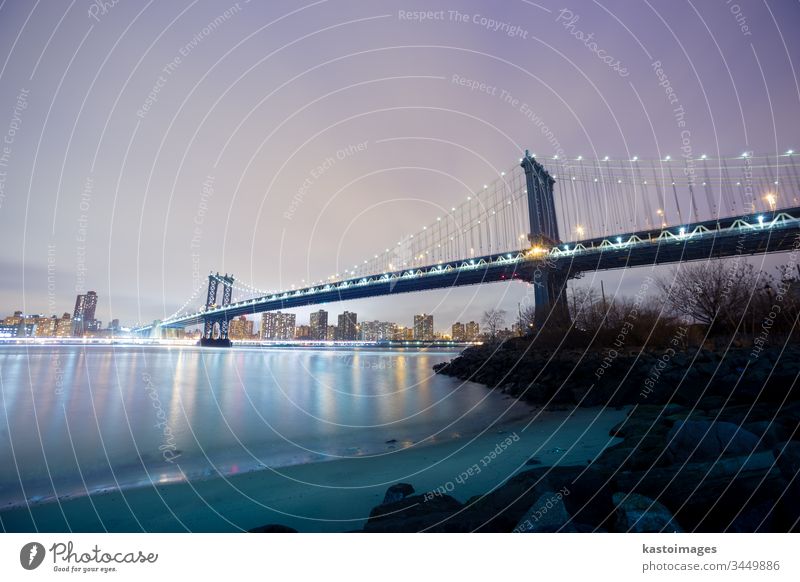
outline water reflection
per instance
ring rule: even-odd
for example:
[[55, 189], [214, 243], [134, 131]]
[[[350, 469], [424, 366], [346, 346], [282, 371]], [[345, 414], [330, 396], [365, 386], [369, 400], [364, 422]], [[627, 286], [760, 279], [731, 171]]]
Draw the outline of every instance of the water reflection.
[[[254, 349], [206, 350], [195, 348], [46, 346], [28, 347], [5, 346], [0, 351], [0, 387], [5, 414], [0, 417], [0, 465], [6, 468], [0, 477], [0, 505], [33, 497], [48, 497], [84, 491], [103, 487], [198, 477], [219, 472], [245, 471], [263, 465], [280, 466], [324, 458], [385, 453], [391, 448], [449, 436], [476, 433], [505, 411], [509, 402], [493, 396], [483, 387], [432, 374], [433, 364], [452, 358], [456, 353], [419, 351]], [[22, 482], [8, 467], [19, 467]]]

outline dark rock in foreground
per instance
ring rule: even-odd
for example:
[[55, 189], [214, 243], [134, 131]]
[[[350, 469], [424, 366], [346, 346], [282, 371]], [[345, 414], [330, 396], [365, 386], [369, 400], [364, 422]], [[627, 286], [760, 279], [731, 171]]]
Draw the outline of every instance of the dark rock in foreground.
[[622, 532], [644, 533], [651, 532], [662, 532], [666, 533], [683, 531], [667, 508], [660, 503], [644, 496], [634, 493], [625, 494], [615, 493], [612, 498], [613, 502], [617, 507], [616, 514], [615, 531]]
[[382, 504], [394, 503], [403, 499], [413, 494], [415, 491], [412, 485], [405, 483], [399, 483], [391, 486], [386, 491]]

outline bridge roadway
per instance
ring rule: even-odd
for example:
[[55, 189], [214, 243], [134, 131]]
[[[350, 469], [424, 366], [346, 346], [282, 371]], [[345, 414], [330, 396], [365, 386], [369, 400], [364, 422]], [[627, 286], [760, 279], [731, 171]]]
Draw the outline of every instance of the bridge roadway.
[[[356, 299], [518, 279], [528, 281], [534, 281], [537, 269], [553, 269], [572, 277], [586, 271], [606, 270], [744, 255], [789, 251], [800, 246], [800, 207], [752, 215], [707, 221], [665, 228], [625, 233], [610, 237], [583, 240], [549, 249], [539, 248], [496, 254], [313, 286], [237, 302], [227, 306], [189, 314], [161, 322], [161, 327], [185, 327], [200, 324], [207, 317], [232, 318], [244, 315]], [[136, 329], [142, 333], [153, 326], [149, 325]]]

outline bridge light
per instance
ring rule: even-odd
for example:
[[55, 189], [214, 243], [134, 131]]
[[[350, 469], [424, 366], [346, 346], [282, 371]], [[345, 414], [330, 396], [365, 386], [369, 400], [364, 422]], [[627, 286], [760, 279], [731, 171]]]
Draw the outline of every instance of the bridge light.
[[437, 221], [441, 221], [441, 217], [437, 217]]
[[454, 206], [453, 208], [452, 206], [451, 211], [455, 211], [456, 210]]
[[484, 184], [483, 188], [486, 189], [488, 189], [488, 185]]
[[759, 223], [762, 224], [764, 220], [764, 216], [763, 215], [759, 215], [757, 218]]
[[577, 161], [581, 161], [582, 160], [582, 156], [580, 154], [577, 158]]
[[569, 245], [566, 245], [566, 243], [563, 247], [564, 251], [568, 251], [569, 249]]
[[749, 156], [749, 152], [743, 152], [741, 156], [743, 158], [748, 158]]
[[605, 160], [603, 161], [607, 161], [609, 160], [609, 156], [605, 156], [603, 159]]
[[616, 242], [619, 244], [623, 243], [622, 242], [622, 238], [618, 236], [617, 238], [616, 236]]
[[680, 227], [679, 231], [679, 235], [682, 236], [683, 236], [686, 234], [686, 230], [685, 227]]
[[786, 155], [791, 155], [795, 152], [791, 149], [790, 149], [786, 151]]
[[702, 154], [704, 155], [701, 155], [701, 159], [704, 160], [707, 158], [706, 154]]
[[574, 181], [576, 178], [575, 176], [572, 176], [571, 179], [572, 180]]
[[663, 210], [659, 208], [658, 210], [657, 208], [657, 213], [660, 217], [661, 216], [664, 214]]
[[577, 226], [576, 227], [576, 231], [579, 236], [583, 236], [585, 231], [583, 226], [579, 225]]
[[598, 178], [594, 178], [594, 182], [598, 182]]
[[554, 161], [556, 159], [558, 159], [558, 155], [554, 155], [553, 157]]
[[671, 160], [671, 156], [670, 155], [666, 155], [668, 156], [665, 156], [664, 160], [666, 161], [670, 161]]
[[632, 161], [636, 162], [637, 160], [638, 162], [638, 156], [633, 156]]
[[621, 178], [620, 180], [619, 178], [617, 181], [618, 184], [621, 184], [622, 182]]

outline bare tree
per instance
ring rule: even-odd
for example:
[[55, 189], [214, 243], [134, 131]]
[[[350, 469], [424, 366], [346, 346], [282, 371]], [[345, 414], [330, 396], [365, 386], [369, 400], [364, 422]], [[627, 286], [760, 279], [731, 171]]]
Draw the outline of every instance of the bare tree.
[[685, 264], [672, 269], [670, 276], [659, 278], [657, 283], [665, 295], [665, 300], [674, 313], [722, 331], [735, 331], [743, 322], [749, 306], [760, 300], [760, 294], [766, 282], [761, 279], [762, 274], [754, 269], [752, 265], [742, 260], [713, 261]]
[[496, 339], [498, 329], [505, 323], [506, 311], [502, 310], [493, 309], [484, 312], [483, 319], [483, 323], [488, 330], [492, 342]]

